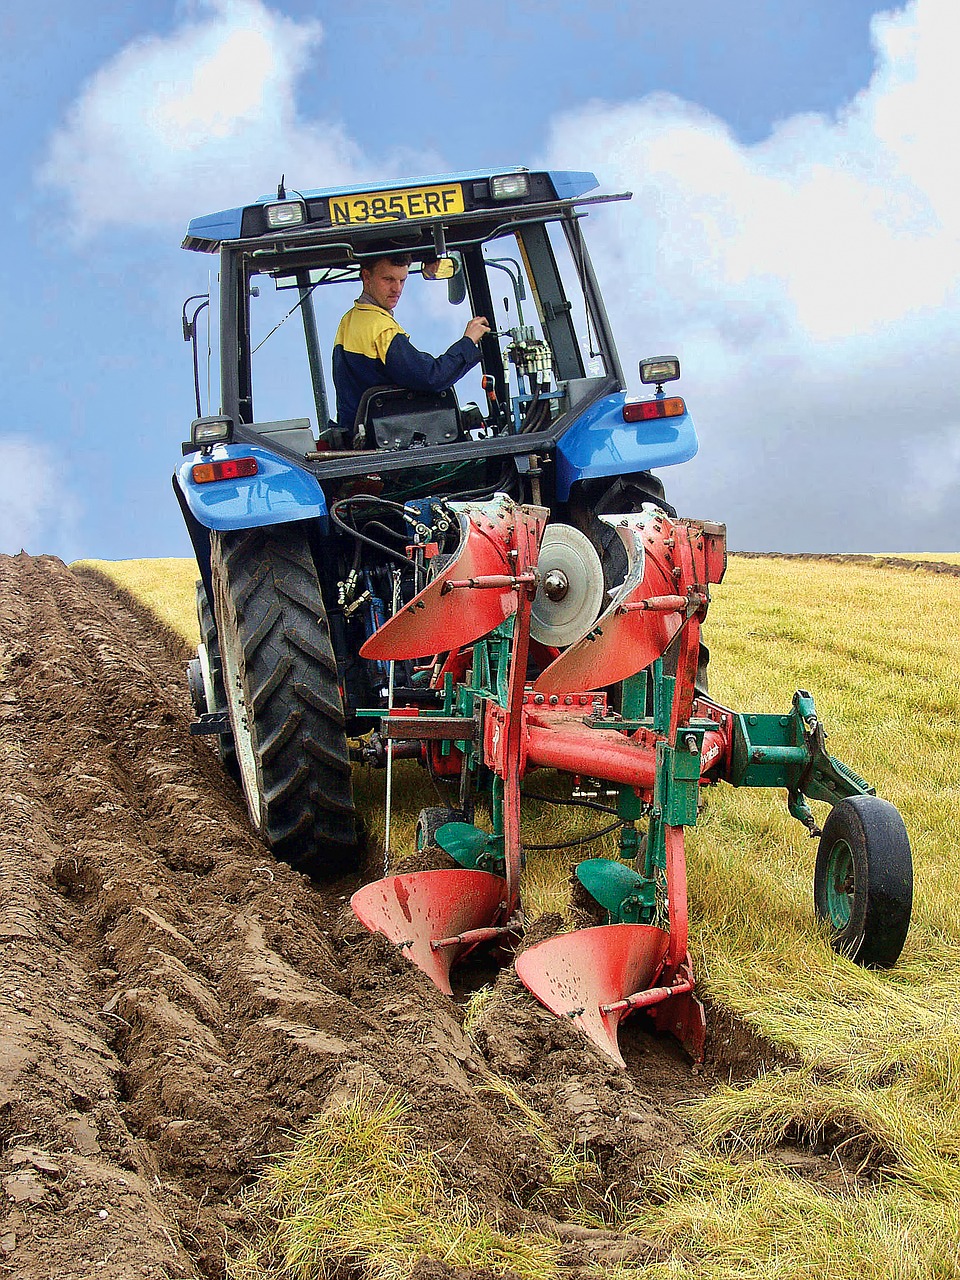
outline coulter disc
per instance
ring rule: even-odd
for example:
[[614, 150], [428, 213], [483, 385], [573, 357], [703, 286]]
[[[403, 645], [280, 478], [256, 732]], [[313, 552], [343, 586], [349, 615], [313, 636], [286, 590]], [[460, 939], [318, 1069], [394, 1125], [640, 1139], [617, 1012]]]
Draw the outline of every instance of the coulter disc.
[[530, 632], [533, 639], [547, 646], [562, 648], [580, 638], [596, 619], [602, 607], [604, 590], [603, 571], [598, 553], [588, 537], [574, 526], [558, 523], [548, 525], [544, 533], [538, 558], [539, 586], [532, 606]]

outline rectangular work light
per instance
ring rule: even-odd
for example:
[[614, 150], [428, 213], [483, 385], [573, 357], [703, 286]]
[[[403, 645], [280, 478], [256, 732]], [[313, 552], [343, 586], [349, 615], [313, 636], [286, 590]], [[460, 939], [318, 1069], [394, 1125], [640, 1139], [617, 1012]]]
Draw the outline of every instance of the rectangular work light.
[[640, 361], [640, 381], [645, 384], [657, 384], [678, 379], [680, 375], [680, 363], [677, 357], [655, 357]]
[[282, 229], [303, 224], [307, 218], [304, 204], [298, 200], [265, 205], [267, 226], [271, 229]]
[[219, 443], [228, 443], [232, 440], [233, 424], [231, 417], [218, 415], [203, 417], [194, 420], [191, 426], [191, 442], [198, 447], [204, 447]]
[[527, 196], [530, 190], [529, 175], [524, 172], [495, 176], [490, 181], [490, 192], [493, 199], [500, 200], [517, 199]]

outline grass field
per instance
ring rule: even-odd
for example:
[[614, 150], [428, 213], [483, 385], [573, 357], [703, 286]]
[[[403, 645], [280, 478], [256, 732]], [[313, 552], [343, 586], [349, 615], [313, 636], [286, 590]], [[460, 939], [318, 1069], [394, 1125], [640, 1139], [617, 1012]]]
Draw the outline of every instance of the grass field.
[[[812, 923], [811, 878], [816, 848], [776, 793], [717, 789], [688, 841], [694, 967], [707, 991], [771, 1040], [794, 1052], [801, 1066], [769, 1073], [745, 1089], [720, 1088], [686, 1114], [698, 1151], [680, 1168], [667, 1170], [642, 1202], [615, 1206], [621, 1225], [663, 1245], [664, 1260], [645, 1267], [597, 1271], [611, 1280], [697, 1276], [713, 1280], [939, 1280], [960, 1274], [960, 900], [955, 830], [960, 802], [960, 579], [918, 572], [911, 575], [861, 565], [733, 559], [711, 607], [704, 634], [711, 648], [711, 694], [739, 711], [786, 711], [796, 687], [812, 691], [833, 753], [865, 776], [902, 811], [911, 838], [917, 877], [913, 921], [902, 959], [891, 972], [865, 972], [830, 951]], [[193, 562], [165, 561], [97, 565], [184, 634], [193, 635]], [[853, 1150], [875, 1176], [871, 1184], [816, 1185], [785, 1168], [773, 1155], [784, 1136]], [[568, 856], [541, 854], [530, 857], [525, 894], [528, 912], [564, 906]], [[394, 847], [409, 839], [415, 814], [410, 792], [421, 789], [408, 772], [398, 788], [399, 817]], [[381, 777], [357, 779], [374, 828], [382, 811]], [[538, 839], [574, 829], [562, 818], [551, 828], [538, 823]]]

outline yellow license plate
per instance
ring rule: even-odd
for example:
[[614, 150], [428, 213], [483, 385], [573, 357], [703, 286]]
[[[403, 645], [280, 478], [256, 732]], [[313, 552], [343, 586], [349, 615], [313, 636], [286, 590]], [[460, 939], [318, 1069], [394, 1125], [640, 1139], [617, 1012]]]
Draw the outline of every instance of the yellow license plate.
[[330, 220], [333, 225], [400, 222], [440, 215], [465, 212], [461, 184], [444, 185], [369, 193], [363, 195], [336, 197], [330, 200]]

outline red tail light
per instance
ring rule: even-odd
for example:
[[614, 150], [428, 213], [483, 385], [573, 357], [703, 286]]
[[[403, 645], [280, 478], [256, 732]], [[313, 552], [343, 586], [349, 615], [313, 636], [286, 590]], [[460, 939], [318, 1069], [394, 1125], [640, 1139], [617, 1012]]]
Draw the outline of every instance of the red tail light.
[[650, 400], [627, 400], [623, 407], [623, 419], [627, 422], [636, 422], [683, 415], [686, 411], [684, 400], [680, 396]]
[[195, 483], [200, 484], [222, 480], [250, 477], [258, 474], [258, 467], [257, 460], [252, 457], [243, 457], [211, 462], [195, 464], [192, 469], [192, 478]]

